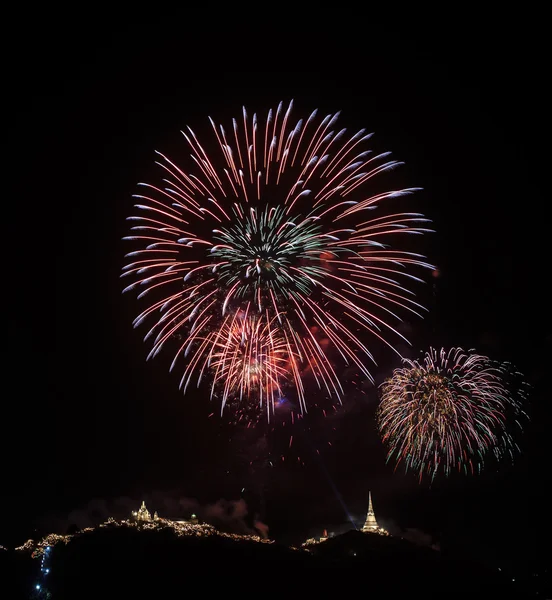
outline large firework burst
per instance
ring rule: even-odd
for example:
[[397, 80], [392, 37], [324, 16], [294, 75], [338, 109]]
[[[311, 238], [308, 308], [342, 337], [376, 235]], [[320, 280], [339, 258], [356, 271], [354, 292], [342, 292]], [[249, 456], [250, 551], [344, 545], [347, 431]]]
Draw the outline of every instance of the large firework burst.
[[421, 479], [425, 473], [434, 477], [441, 471], [448, 475], [454, 469], [466, 472], [480, 471], [489, 455], [499, 459], [507, 453], [512, 457], [517, 446], [511, 433], [511, 425], [521, 428], [520, 418], [528, 416], [522, 409], [522, 401], [525, 395], [524, 384], [516, 389], [511, 386], [514, 377], [519, 380], [520, 374], [508, 363], [498, 363], [485, 356], [455, 348], [437, 351], [432, 348], [424, 355], [423, 361], [403, 359], [404, 366], [395, 370], [392, 376], [381, 385], [381, 401], [378, 411], [378, 424], [384, 442], [388, 444], [388, 459], [404, 463], [406, 468], [418, 471]]
[[[268, 401], [284, 381], [295, 388], [301, 410], [305, 410], [305, 372], [329, 396], [340, 398], [344, 393], [336, 362], [357, 366], [371, 380], [367, 363], [373, 359], [367, 333], [393, 348], [393, 336], [404, 339], [394, 325], [403, 310], [418, 314], [421, 308], [405, 284], [418, 279], [409, 272], [411, 267], [430, 267], [421, 255], [393, 247], [400, 238], [396, 234], [421, 234], [427, 221], [421, 214], [377, 210], [381, 204], [412, 193], [416, 188], [377, 192], [373, 178], [400, 165], [386, 153], [375, 154], [365, 147], [371, 135], [362, 130], [348, 136], [346, 129], [335, 130], [338, 113], [318, 120], [316, 110], [306, 119], [291, 123], [292, 101], [285, 110], [282, 103], [262, 121], [244, 111], [241, 124], [235, 118], [229, 131], [210, 120], [215, 136], [203, 145], [190, 128], [182, 132], [190, 151], [188, 168], [157, 152], [164, 177], [159, 185], [142, 183], [143, 193], [136, 196], [138, 215], [128, 218], [135, 223], [127, 239], [138, 247], [128, 254], [123, 276], [135, 279], [124, 291], [137, 289], [151, 301], [135, 320], [135, 327], [149, 319], [153, 322], [145, 338], [153, 341], [148, 358], [157, 355], [166, 344], [176, 342], [171, 370], [180, 359], [187, 362], [181, 384], [185, 392], [193, 373], [212, 376], [213, 394], [219, 394], [222, 381], [222, 407], [231, 394], [248, 395], [255, 388]], [[234, 333], [237, 315], [246, 315], [239, 337], [251, 348], [265, 347], [260, 353], [244, 350], [244, 342], [237, 343]], [[261, 381], [270, 381], [267, 388], [259, 384], [252, 386], [251, 372], [257, 369], [262, 354]], [[251, 332], [262, 333], [262, 342], [251, 342]], [[246, 363], [255, 354], [254, 365]]]

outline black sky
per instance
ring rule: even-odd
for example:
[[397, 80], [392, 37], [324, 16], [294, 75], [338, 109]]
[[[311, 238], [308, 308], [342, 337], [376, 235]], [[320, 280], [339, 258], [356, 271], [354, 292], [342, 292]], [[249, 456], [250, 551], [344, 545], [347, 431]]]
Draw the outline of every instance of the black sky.
[[[330, 480], [353, 516], [365, 512], [368, 487], [376, 491], [381, 518], [459, 540], [478, 532], [478, 539], [497, 536], [515, 503], [528, 527], [511, 546], [530, 544], [546, 521], [544, 491], [549, 471], [548, 429], [550, 392], [544, 382], [550, 361], [549, 240], [550, 197], [545, 186], [546, 76], [538, 16], [502, 15], [499, 20], [470, 16], [398, 24], [394, 18], [356, 31], [338, 27], [335, 35], [313, 20], [310, 27], [248, 27], [148, 16], [134, 21], [91, 14], [66, 24], [60, 15], [50, 14], [14, 20], [6, 67], [7, 127], [4, 207], [9, 207], [4, 229], [7, 350], [4, 403], [4, 452], [6, 468], [0, 523], [0, 539], [19, 541], [38, 516], [55, 510], [65, 514], [95, 498], [148, 495], [153, 489], [210, 502], [222, 497], [238, 499], [244, 481], [267, 485], [263, 517], [276, 534], [347, 520]], [[261, 110], [293, 98], [302, 113], [318, 107], [324, 114], [341, 110], [343, 125], [375, 131], [374, 143], [407, 164], [396, 172], [401, 184], [424, 187], [413, 203], [432, 220], [436, 232], [425, 242], [428, 256], [441, 272], [426, 289], [431, 310], [425, 322], [412, 322], [413, 353], [432, 345], [471, 347], [517, 364], [532, 385], [532, 421], [523, 440], [524, 454], [515, 466], [482, 478], [438, 482], [429, 489], [387, 467], [373, 427], [374, 402], [364, 398], [331, 421], [313, 420], [313, 431], [301, 441], [306, 457], [310, 447], [324, 447], [320, 460], [313, 455], [304, 468], [286, 466], [245, 474], [236, 450], [254, 454], [258, 439], [229, 440], [204, 399], [181, 397], [163, 359], [146, 364], [142, 333], [131, 330], [136, 305], [121, 293], [120, 271], [126, 249], [122, 242], [136, 184], [152, 175], [155, 148], [176, 156], [182, 147], [178, 131], [187, 124], [201, 130], [208, 114], [222, 122], [239, 113], [242, 105]], [[389, 355], [381, 364], [380, 378], [396, 365]], [[259, 497], [251, 495], [251, 505], [260, 510]]]

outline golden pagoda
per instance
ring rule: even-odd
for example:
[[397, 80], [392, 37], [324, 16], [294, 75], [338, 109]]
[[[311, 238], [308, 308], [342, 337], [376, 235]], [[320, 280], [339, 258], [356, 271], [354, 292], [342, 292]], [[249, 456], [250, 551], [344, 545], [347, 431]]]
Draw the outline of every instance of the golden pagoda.
[[376, 533], [382, 535], [390, 535], [387, 531], [378, 525], [372, 505], [371, 492], [369, 492], [369, 505], [366, 520], [362, 528], [362, 533]]

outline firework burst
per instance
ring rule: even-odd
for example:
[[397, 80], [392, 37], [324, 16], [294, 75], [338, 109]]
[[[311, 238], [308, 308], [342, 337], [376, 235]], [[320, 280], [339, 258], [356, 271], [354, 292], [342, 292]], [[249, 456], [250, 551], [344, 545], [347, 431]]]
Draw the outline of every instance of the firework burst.
[[251, 316], [239, 311], [230, 324], [225, 326], [213, 336], [208, 335], [209, 341], [215, 344], [209, 360], [204, 366], [208, 368], [213, 377], [212, 395], [216, 389], [221, 390], [224, 404], [231, 395], [241, 399], [254, 397], [262, 406], [268, 404], [272, 406], [282, 395], [281, 386], [287, 382], [290, 362], [297, 358], [289, 355], [289, 348], [281, 329], [273, 325], [268, 316], [255, 314]]
[[381, 401], [378, 411], [378, 424], [383, 440], [388, 446], [388, 460], [396, 460], [397, 464], [404, 463], [407, 470], [417, 470], [421, 479], [425, 473], [433, 478], [441, 471], [448, 475], [454, 469], [466, 472], [480, 472], [488, 455], [501, 459], [505, 454], [511, 457], [518, 448], [508, 428], [513, 424], [521, 428], [520, 419], [528, 416], [522, 409], [525, 383], [514, 391], [510, 383], [521, 376], [509, 363], [497, 363], [484, 356], [453, 347], [448, 353], [443, 348], [438, 352], [432, 347], [421, 361], [403, 359], [404, 366], [395, 370], [392, 376], [381, 385]]
[[[300, 409], [305, 410], [305, 373], [330, 397], [341, 398], [344, 392], [336, 364], [356, 365], [367, 378], [372, 379], [366, 363], [373, 361], [368, 336], [394, 348], [393, 337], [405, 339], [396, 327], [402, 312], [419, 314], [421, 309], [407, 283], [420, 280], [409, 272], [413, 267], [432, 268], [421, 255], [394, 247], [407, 234], [423, 234], [427, 220], [421, 214], [380, 210], [378, 206], [414, 192], [417, 187], [376, 193], [374, 179], [402, 163], [389, 159], [389, 152], [375, 154], [365, 146], [371, 135], [362, 130], [351, 135], [336, 126], [338, 113], [318, 120], [316, 110], [305, 120], [291, 121], [292, 101], [286, 109], [282, 103], [263, 120], [246, 112], [227, 129], [210, 120], [214, 137], [203, 144], [190, 128], [182, 132], [190, 152], [187, 168], [158, 153], [158, 165], [164, 175], [159, 185], [142, 183], [131, 233], [126, 239], [137, 247], [127, 254], [122, 276], [134, 279], [124, 290], [136, 290], [150, 301], [134, 322], [135, 326], [151, 321], [145, 339], [151, 341], [150, 359], [171, 343], [174, 354], [171, 371], [180, 360], [185, 367], [180, 385], [185, 391], [193, 378], [212, 377], [212, 393], [222, 397], [222, 407], [230, 396], [250, 397], [255, 393], [266, 402], [268, 416], [276, 391], [284, 384], [295, 389]], [[237, 315], [246, 315], [239, 324]]]

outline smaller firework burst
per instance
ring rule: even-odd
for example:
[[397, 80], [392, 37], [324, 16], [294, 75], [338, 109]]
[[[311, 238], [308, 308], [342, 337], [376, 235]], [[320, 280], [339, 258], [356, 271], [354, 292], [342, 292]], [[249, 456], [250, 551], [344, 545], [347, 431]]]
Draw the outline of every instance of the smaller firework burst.
[[212, 396], [216, 394], [222, 397], [222, 411], [229, 399], [236, 399], [242, 404], [250, 400], [258, 406], [262, 413], [263, 407], [270, 417], [276, 401], [283, 396], [282, 387], [289, 379], [291, 363], [295, 364], [295, 357], [290, 354], [284, 331], [272, 325], [276, 318], [271, 319], [266, 315], [251, 314], [246, 311], [237, 311], [214, 336], [208, 364], [213, 375]]
[[404, 463], [406, 470], [416, 470], [421, 478], [426, 474], [433, 478], [441, 471], [447, 476], [454, 470], [469, 473], [480, 472], [489, 456], [501, 460], [506, 454], [512, 458], [518, 449], [511, 427], [521, 429], [521, 420], [528, 418], [522, 407], [526, 394], [526, 383], [518, 384], [522, 376], [508, 363], [498, 363], [485, 356], [457, 348], [437, 351], [431, 347], [421, 361], [404, 359], [402, 368], [398, 368], [380, 387], [381, 401], [378, 410], [378, 426], [384, 442], [388, 447], [388, 461], [395, 460], [397, 464]]

